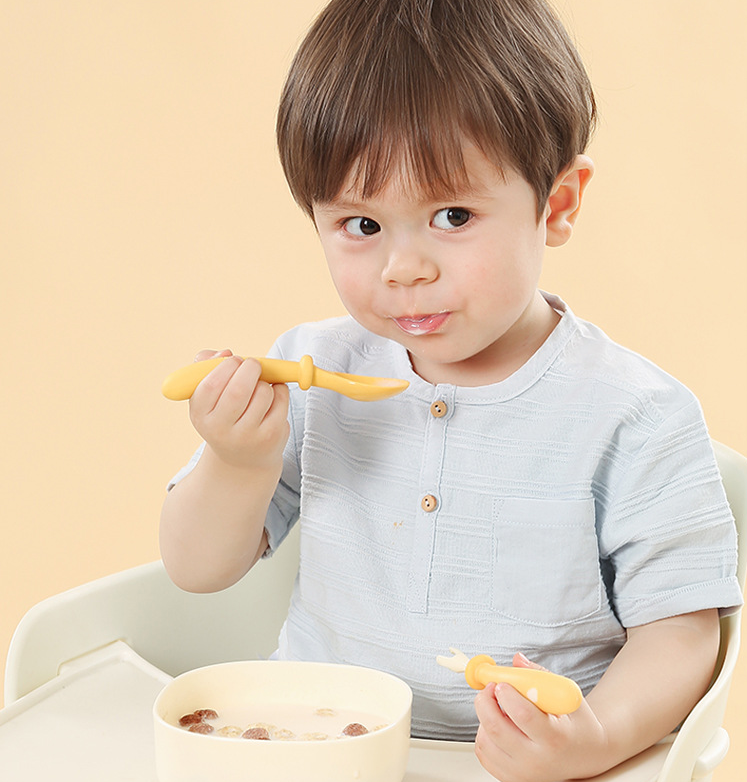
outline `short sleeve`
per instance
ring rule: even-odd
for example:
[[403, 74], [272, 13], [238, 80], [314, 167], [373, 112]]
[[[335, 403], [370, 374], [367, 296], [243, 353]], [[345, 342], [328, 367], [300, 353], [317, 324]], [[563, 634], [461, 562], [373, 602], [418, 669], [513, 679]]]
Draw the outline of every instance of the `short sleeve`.
[[693, 400], [666, 417], [632, 457], [614, 491], [601, 524], [600, 537], [601, 556], [612, 564], [613, 580], [611, 591], [615, 611], [624, 627], [636, 626], [672, 616], [710, 608], [718, 608], [725, 613], [742, 604], [742, 594], [736, 575], [737, 554], [735, 525], [725, 494], [708, 433], [697, 401]]
[[290, 469], [285, 469], [277, 487], [266, 516], [265, 527], [268, 538], [268, 547], [263, 556], [268, 557], [272, 555], [285, 538], [299, 517], [300, 497], [299, 489], [295, 479], [297, 474], [295, 467], [295, 451], [288, 458], [287, 454], [284, 460], [286, 466], [290, 460]]

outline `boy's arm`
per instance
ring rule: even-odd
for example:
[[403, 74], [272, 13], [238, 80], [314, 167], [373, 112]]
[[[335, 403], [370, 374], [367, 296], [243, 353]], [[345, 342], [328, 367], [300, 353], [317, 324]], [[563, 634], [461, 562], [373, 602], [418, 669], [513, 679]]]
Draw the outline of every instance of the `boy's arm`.
[[221, 363], [200, 385], [190, 400], [190, 418], [207, 445], [194, 469], [170, 490], [163, 505], [160, 529], [161, 556], [171, 579], [181, 588], [195, 592], [217, 591], [237, 582], [251, 567], [268, 547], [264, 524], [267, 511], [282, 471], [282, 454], [288, 435], [288, 388], [284, 385], [271, 386], [259, 380], [260, 368], [258, 362], [232, 357]]
[[628, 640], [587, 699], [596, 716], [605, 727], [610, 749], [618, 759], [616, 763], [644, 749], [667, 735], [676, 728], [706, 691], [712, 678], [720, 641], [720, 628], [717, 608], [673, 617], [628, 629]]
[[601, 679], [576, 712], [564, 716], [546, 715], [508, 685], [489, 686], [479, 693], [475, 702], [480, 725], [476, 742], [476, 754], [488, 771], [504, 782], [556, 782], [560, 779], [587, 778], [601, 773], [650, 746], [674, 730], [707, 689], [713, 672], [719, 641], [718, 610], [712, 609], [673, 617], [628, 629], [628, 640]]

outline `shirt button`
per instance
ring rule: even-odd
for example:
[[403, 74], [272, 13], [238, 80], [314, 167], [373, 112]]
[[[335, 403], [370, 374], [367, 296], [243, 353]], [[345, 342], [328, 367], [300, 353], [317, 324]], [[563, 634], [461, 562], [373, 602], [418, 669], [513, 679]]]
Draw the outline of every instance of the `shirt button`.
[[448, 408], [445, 402], [441, 400], [437, 400], [432, 403], [430, 407], [430, 411], [433, 416], [437, 418], [443, 417], [448, 413]]
[[423, 510], [427, 512], [431, 512], [435, 510], [437, 506], [437, 499], [432, 494], [427, 494], [422, 498], [421, 502], [421, 506]]

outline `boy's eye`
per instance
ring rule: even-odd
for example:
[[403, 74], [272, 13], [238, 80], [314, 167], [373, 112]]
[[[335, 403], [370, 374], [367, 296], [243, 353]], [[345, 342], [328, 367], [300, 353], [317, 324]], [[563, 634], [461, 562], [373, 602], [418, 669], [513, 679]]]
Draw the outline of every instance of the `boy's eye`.
[[369, 218], [361, 217], [355, 217], [345, 221], [344, 226], [344, 230], [353, 235], [358, 236], [370, 236], [380, 231], [381, 227], [377, 222]]
[[438, 211], [435, 215], [432, 222], [434, 226], [440, 229], [448, 230], [462, 226], [468, 222], [472, 216], [471, 212], [467, 209], [455, 207], [450, 207]]

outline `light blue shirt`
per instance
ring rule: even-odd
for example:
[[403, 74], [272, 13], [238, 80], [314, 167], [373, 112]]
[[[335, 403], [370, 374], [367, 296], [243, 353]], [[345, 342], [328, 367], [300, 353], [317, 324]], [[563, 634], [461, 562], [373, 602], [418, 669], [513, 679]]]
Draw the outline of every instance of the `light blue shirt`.
[[414, 692], [412, 735], [431, 738], [472, 739], [477, 729], [472, 692], [462, 677], [438, 666], [434, 658], [454, 646], [470, 655], [484, 653], [509, 666], [516, 650], [554, 671], [574, 678], [585, 692], [596, 683], [625, 641], [625, 628], [705, 608], [731, 609], [743, 601], [736, 577], [736, 534], [698, 402], [685, 387], [643, 358], [613, 343], [598, 328], [577, 319], [558, 298], [547, 297], [563, 316], [550, 337], [523, 367], [501, 383], [482, 387], [431, 386], [414, 373], [403, 346], [373, 335], [348, 317], [299, 326], [280, 338], [271, 354], [294, 361], [309, 353], [322, 369], [366, 375], [404, 378], [411, 384], [407, 391], [387, 401], [359, 403], [327, 390], [291, 388], [291, 435], [285, 453], [283, 475], [266, 520], [271, 553], [301, 518], [301, 567], [279, 644], [280, 658], [354, 663], [389, 671], [407, 680]]

